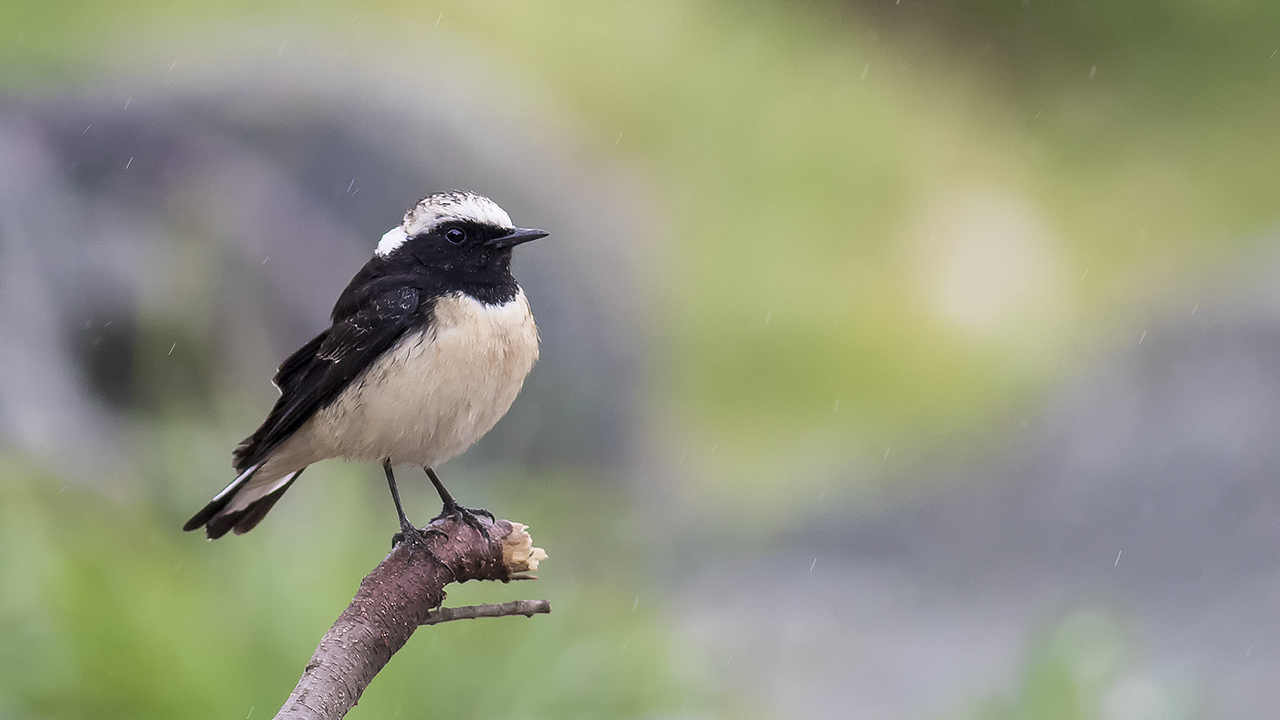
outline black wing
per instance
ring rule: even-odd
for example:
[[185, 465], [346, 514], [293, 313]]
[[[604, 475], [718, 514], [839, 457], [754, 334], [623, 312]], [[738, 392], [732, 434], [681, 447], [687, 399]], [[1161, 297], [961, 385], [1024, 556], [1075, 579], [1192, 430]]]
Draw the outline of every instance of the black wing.
[[350, 311], [340, 318], [335, 316], [332, 326], [310, 341], [282, 363], [274, 381], [282, 393], [264, 423], [235, 449], [233, 456], [235, 470], [242, 471], [260, 461], [301, 426], [318, 410], [334, 398], [375, 359], [395, 342], [419, 315], [420, 291], [414, 287], [401, 286], [385, 289], [388, 284], [396, 284], [394, 278], [387, 278], [376, 286], [367, 288], [356, 301], [340, 302], [338, 307]]

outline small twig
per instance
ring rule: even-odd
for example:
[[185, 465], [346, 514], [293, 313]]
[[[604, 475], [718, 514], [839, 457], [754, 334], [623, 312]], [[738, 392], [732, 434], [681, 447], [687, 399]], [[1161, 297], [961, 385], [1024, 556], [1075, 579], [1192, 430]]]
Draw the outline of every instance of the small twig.
[[549, 602], [545, 600], [520, 600], [497, 604], [488, 604], [443, 608], [439, 608], [431, 612], [421, 625], [431, 625], [456, 620], [520, 615], [531, 617], [536, 614], [545, 614], [551, 611]]

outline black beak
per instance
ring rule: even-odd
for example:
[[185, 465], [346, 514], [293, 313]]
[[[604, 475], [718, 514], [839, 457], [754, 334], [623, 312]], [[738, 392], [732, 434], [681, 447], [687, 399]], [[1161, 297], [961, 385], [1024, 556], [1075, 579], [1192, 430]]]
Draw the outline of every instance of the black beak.
[[549, 235], [546, 231], [532, 228], [515, 228], [507, 234], [497, 238], [490, 240], [488, 244], [492, 247], [501, 248], [509, 248], [530, 241], [545, 237]]

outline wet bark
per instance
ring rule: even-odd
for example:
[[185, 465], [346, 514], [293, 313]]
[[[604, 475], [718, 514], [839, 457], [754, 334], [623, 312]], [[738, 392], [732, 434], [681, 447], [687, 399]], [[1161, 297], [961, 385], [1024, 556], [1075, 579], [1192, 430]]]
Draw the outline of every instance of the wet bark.
[[522, 601], [503, 605], [439, 609], [445, 597], [444, 586], [454, 581], [526, 579], [520, 574], [537, 568], [538, 561], [547, 557], [540, 549], [533, 547], [523, 525], [503, 520], [484, 522], [490, 538], [466, 524], [447, 518], [431, 524], [447, 537], [432, 535], [398, 544], [364, 580], [351, 603], [324, 635], [292, 694], [276, 716], [277, 720], [335, 720], [342, 717], [354, 706], [366, 687], [419, 626], [451, 619], [550, 612], [546, 601]]

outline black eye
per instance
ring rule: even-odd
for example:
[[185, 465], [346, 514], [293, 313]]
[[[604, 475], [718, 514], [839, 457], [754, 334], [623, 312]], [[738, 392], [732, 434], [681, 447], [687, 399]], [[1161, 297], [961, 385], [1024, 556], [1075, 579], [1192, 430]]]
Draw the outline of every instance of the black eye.
[[466, 231], [460, 228], [454, 227], [446, 230], [444, 234], [445, 239], [449, 242], [456, 245], [462, 244], [467, 239], [467, 235]]

